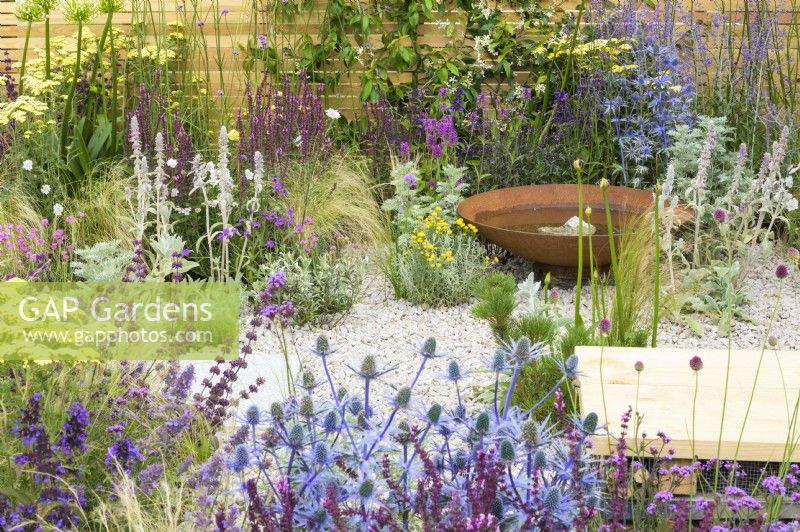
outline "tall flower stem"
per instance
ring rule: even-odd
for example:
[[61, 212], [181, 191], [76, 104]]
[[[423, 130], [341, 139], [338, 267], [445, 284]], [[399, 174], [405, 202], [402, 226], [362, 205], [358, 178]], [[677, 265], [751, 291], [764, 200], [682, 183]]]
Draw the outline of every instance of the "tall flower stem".
[[623, 302], [621, 288], [621, 284], [622, 280], [619, 275], [615, 238], [608, 193], [609, 184], [607, 180], [603, 179], [600, 184], [603, 199], [607, 228], [612, 271], [614, 279], [615, 293], [615, 301], [613, 306], [617, 311], [617, 315], [614, 320], [617, 324], [618, 330], [623, 330], [624, 322], [622, 314], [622, 306]]
[[660, 207], [659, 203], [660, 199], [661, 187], [659, 183], [656, 182], [654, 200], [654, 251], [655, 255], [654, 272], [653, 314], [651, 338], [651, 348], [657, 347], [657, 338], [659, 317], [660, 295], [661, 252], [660, 235], [661, 226], [660, 223]]
[[45, 18], [44, 24], [45, 30], [45, 76], [47, 80], [51, 79], [51, 62], [50, 39], [50, 17], [48, 12]]
[[23, 53], [20, 70], [19, 85], [19, 94], [23, 94], [23, 89], [24, 79], [26, 67], [27, 58], [27, 54], [29, 46], [30, 37], [32, 26], [32, 20], [27, 22], [26, 34], [24, 44]]
[[[752, 387], [751, 392], [745, 412], [735, 450], [733, 459], [734, 467], [731, 472], [731, 476], [735, 471], [735, 467], [738, 454], [745, 429], [751, 409], [756, 390], [757, 385], [763, 360], [767, 346], [766, 338], [762, 345], [761, 351], [757, 365]], [[783, 280], [780, 280], [777, 297], [767, 328], [765, 337], [768, 338], [770, 334], [776, 318], [781, 299], [783, 286]]]
[[78, 28], [76, 50], [76, 56], [75, 65], [73, 73], [73, 77], [64, 107], [62, 119], [62, 123], [59, 154], [62, 158], [66, 156], [67, 150], [67, 142], [69, 131], [71, 113], [78, 79], [80, 75], [83, 22], [78, 22]]
[[575, 325], [583, 325], [582, 317], [580, 312], [581, 308], [581, 298], [583, 271], [583, 210], [582, 169], [582, 163], [576, 160], [573, 165], [577, 175], [578, 183], [578, 251], [577, 280], [575, 292], [575, 312], [574, 321]]

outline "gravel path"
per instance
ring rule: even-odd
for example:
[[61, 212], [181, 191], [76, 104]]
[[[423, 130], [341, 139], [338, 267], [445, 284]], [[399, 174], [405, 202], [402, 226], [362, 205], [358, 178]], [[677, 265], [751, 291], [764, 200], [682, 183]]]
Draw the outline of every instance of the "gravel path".
[[[472, 387], [467, 394], [493, 382], [492, 375], [483, 369], [482, 357], [492, 352], [495, 347], [488, 326], [471, 315], [468, 304], [447, 308], [423, 308], [394, 298], [390, 287], [381, 274], [367, 275], [362, 299], [338, 324], [324, 331], [337, 350], [328, 363], [336, 385], [345, 385], [354, 390], [361, 390], [361, 382], [348, 366], [358, 367], [362, 358], [369, 353], [375, 357], [379, 365], [397, 366], [395, 370], [382, 377], [373, 387], [373, 392], [382, 397], [393, 395], [393, 387], [409, 384], [422, 360], [415, 353], [416, 346], [424, 338], [434, 336], [447, 356], [431, 361], [418, 383], [417, 395], [449, 405], [455, 401], [455, 389], [441, 377], [448, 361], [454, 357], [471, 376], [467, 381]], [[736, 322], [733, 327], [732, 341], [734, 348], [759, 348], [764, 340], [780, 284], [773, 272], [778, 259], [756, 260], [745, 283], [750, 299], [743, 309], [753, 322]], [[242, 388], [259, 377], [267, 379], [258, 396], [263, 405], [286, 395], [285, 365], [278, 337], [271, 332], [260, 338], [238, 383]], [[790, 277], [784, 280], [781, 303], [770, 333], [777, 337], [780, 350], [800, 350], [800, 275], [794, 268]], [[693, 313], [693, 318], [704, 326], [704, 334], [700, 337], [682, 321], [661, 320], [659, 333], [659, 346], [726, 348], [729, 340], [719, 335], [713, 318]], [[321, 331], [303, 327], [286, 332], [285, 338], [293, 371], [297, 372], [301, 365], [321, 370], [321, 363], [308, 351]], [[574, 289], [560, 288], [559, 305], [563, 314], [569, 316], [573, 312]], [[522, 280], [532, 268], [531, 263], [514, 259], [504, 266]], [[583, 315], [590, 315], [590, 291], [585, 286], [582, 297]], [[202, 375], [208, 363], [198, 362], [198, 374]]]

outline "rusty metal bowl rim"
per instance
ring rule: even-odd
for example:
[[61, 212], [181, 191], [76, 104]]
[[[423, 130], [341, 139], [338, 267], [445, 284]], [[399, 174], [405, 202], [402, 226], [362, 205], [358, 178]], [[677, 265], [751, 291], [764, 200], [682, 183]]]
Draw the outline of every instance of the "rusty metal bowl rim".
[[[465, 220], [503, 233], [531, 235], [536, 233], [508, 228], [483, 222], [463, 214], [463, 210], [466, 204], [479, 201], [478, 198], [511, 193], [515, 190], [520, 190], [566, 188], [573, 188], [577, 190], [578, 184], [574, 183], [564, 183], [560, 184], [549, 184], [527, 185], [500, 188], [479, 193], [468, 197], [461, 201], [456, 210], [458, 215]], [[620, 186], [610, 186], [608, 189], [611, 194], [617, 193], [629, 196], [632, 194], [639, 195], [649, 194], [646, 190]], [[560, 234], [555, 233], [547, 235], [548, 237], [570, 239], [577, 239], [577, 234]], [[646, 206], [640, 203], [641, 210], [636, 214], [644, 214], [653, 204], [653, 196], [650, 192], [651, 202]], [[582, 189], [600, 190], [599, 185], [583, 184]], [[621, 227], [619, 232], [615, 231], [615, 237], [622, 235], [626, 231]], [[680, 208], [684, 211], [689, 207], [681, 203]], [[609, 200], [609, 206], [614, 210], [615, 204]], [[577, 197], [574, 202], [577, 213]], [[684, 212], [682, 219], [689, 212]]]

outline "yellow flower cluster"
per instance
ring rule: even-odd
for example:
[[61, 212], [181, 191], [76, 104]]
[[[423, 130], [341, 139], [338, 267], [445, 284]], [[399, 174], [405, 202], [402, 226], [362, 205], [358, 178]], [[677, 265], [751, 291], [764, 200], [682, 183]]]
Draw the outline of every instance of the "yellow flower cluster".
[[139, 50], [130, 50], [127, 57], [130, 59], [140, 58], [144, 60], [151, 60], [160, 65], [166, 65], [168, 61], [174, 59], [178, 56], [173, 50], [161, 48], [153, 45], [149, 45]]
[[455, 262], [454, 253], [450, 245], [452, 242], [451, 238], [457, 229], [463, 235], [474, 235], [478, 229], [472, 224], [466, 223], [460, 218], [452, 225], [441, 216], [442, 207], [436, 207], [433, 212], [424, 217], [417, 216], [418, 226], [411, 234], [411, 246], [425, 258], [431, 268], [437, 269], [442, 268], [447, 264]]
[[42, 117], [49, 108], [47, 104], [35, 98], [25, 95], [21, 95], [14, 101], [3, 102], [0, 106], [0, 125], [8, 125], [12, 120], [19, 124], [24, 123], [31, 117], [36, 118]]
[[636, 64], [621, 63], [620, 60], [625, 53], [632, 50], [631, 40], [618, 38], [604, 39], [593, 39], [588, 41], [573, 43], [572, 35], [563, 35], [535, 48], [533, 52], [546, 58], [549, 62], [572, 55], [577, 61], [577, 65], [582, 68], [594, 68], [593, 62], [599, 60], [610, 61], [612, 71], [616, 73], [626, 72], [636, 68]]

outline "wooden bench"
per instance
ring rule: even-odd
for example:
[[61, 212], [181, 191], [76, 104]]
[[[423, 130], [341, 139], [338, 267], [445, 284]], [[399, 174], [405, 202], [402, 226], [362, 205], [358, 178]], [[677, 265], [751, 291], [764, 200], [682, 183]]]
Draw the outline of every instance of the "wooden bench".
[[[794, 462], [800, 460], [800, 353], [774, 350], [732, 350], [729, 356], [728, 350], [596, 347], [580, 347], [575, 351], [579, 358], [579, 390], [582, 413], [596, 412], [601, 424], [607, 424], [612, 437], [620, 434], [620, 415], [631, 406], [643, 416], [639, 431], [654, 439], [660, 430], [672, 439], [668, 446], [675, 449], [675, 457], [692, 461], [692, 442], [694, 438], [694, 454], [701, 460], [716, 457], [729, 460], [760, 462], [780, 462], [787, 458]], [[596, 435], [593, 439], [597, 455], [609, 454], [609, 437]], [[702, 358], [703, 368], [697, 374], [690, 368], [689, 361], [694, 355]], [[693, 439], [692, 434], [696, 376], [697, 392]], [[729, 370], [727, 400], [723, 402], [726, 376]], [[751, 395], [753, 399], [743, 432], [742, 428]], [[644, 368], [640, 373], [635, 370], [636, 361], [642, 361]], [[628, 441], [634, 438], [632, 417]], [[725, 407], [724, 424], [719, 432], [724, 403]], [[754, 381], [758, 372], [758, 377], [753, 394]]]

